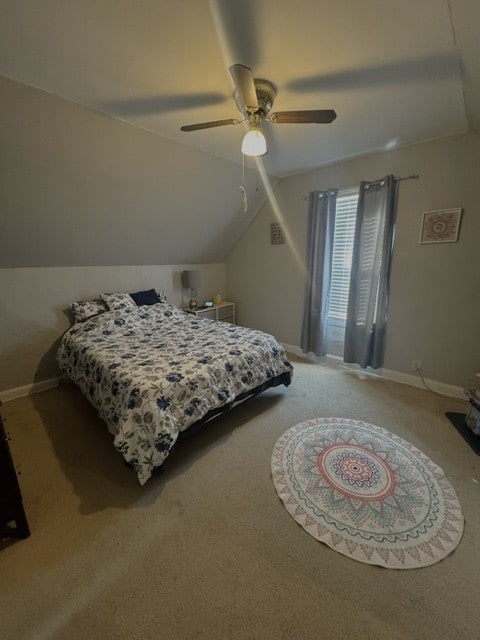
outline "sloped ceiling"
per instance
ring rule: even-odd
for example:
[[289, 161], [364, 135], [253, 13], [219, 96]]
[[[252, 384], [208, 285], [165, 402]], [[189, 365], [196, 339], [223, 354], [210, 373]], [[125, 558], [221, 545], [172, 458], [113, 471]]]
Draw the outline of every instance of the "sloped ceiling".
[[[191, 148], [18, 82], [0, 77], [0, 267], [157, 265], [222, 262], [265, 200], [265, 193], [257, 172]], [[248, 207], [245, 212], [240, 183], [244, 186]]]
[[252, 67], [255, 77], [267, 78], [278, 87], [275, 110], [334, 108], [338, 117], [331, 125], [265, 125], [269, 153], [263, 161], [268, 174], [280, 177], [372, 151], [450, 135], [480, 126], [480, 63], [478, 29], [480, 22], [479, 0], [374, 0], [353, 1], [283, 0], [135, 0], [84, 0], [75, 3], [62, 0], [8, 0], [2, 3], [0, 26], [0, 74], [134, 124], [166, 138], [233, 162], [241, 163], [240, 145], [245, 125], [221, 127], [192, 133], [180, 132], [180, 125], [238, 116], [227, 66], [237, 62]]

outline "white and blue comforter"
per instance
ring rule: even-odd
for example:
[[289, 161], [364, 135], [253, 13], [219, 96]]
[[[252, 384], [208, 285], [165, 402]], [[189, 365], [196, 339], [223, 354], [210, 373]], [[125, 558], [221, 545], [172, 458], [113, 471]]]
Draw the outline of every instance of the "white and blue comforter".
[[167, 457], [179, 434], [210, 411], [229, 404], [239, 396], [275, 377], [293, 371], [283, 348], [271, 335], [221, 322], [197, 318], [168, 304], [154, 305], [106, 312], [75, 325], [63, 336], [57, 357], [60, 368], [77, 384], [105, 421], [113, 434], [115, 447], [136, 471], [140, 483], [144, 484]]

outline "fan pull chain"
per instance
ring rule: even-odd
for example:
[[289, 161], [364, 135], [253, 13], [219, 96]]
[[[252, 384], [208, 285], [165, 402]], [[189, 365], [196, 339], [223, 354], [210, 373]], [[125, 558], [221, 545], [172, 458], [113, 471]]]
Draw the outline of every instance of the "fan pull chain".
[[247, 213], [248, 209], [248, 203], [246, 190], [244, 184], [245, 186], [245, 156], [246, 155], [242, 154], [242, 184], [240, 187], [240, 189], [243, 195], [243, 209], [244, 213]]

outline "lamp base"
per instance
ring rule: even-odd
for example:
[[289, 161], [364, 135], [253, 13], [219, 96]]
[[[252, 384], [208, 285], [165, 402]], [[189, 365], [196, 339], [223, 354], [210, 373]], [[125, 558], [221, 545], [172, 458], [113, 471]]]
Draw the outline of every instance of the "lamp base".
[[189, 302], [189, 307], [190, 309], [194, 309], [197, 308], [198, 304], [196, 298], [191, 298]]

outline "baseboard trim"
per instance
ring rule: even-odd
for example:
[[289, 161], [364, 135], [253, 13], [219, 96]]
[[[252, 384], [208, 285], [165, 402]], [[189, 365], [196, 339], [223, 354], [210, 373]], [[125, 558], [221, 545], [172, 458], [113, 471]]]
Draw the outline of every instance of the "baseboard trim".
[[5, 390], [0, 392], [0, 401], [5, 402], [39, 392], [58, 386], [60, 378], [55, 378], [44, 380], [30, 384]]
[[466, 401], [465, 393], [463, 388], [431, 379], [422, 378], [418, 375], [383, 368], [378, 370], [368, 369], [363, 369], [356, 365], [351, 365], [343, 362], [342, 358], [330, 355], [320, 358], [313, 355], [306, 354], [298, 347], [293, 345], [283, 344], [286, 351], [303, 358], [320, 362], [331, 365], [351, 373], [360, 373], [393, 381], [431, 391], [441, 395]]
[[441, 395], [466, 401], [466, 398], [464, 388], [428, 378], [423, 378], [424, 383], [419, 375], [400, 372], [394, 370], [382, 369], [381, 370], [380, 376], [386, 379], [432, 391]]

